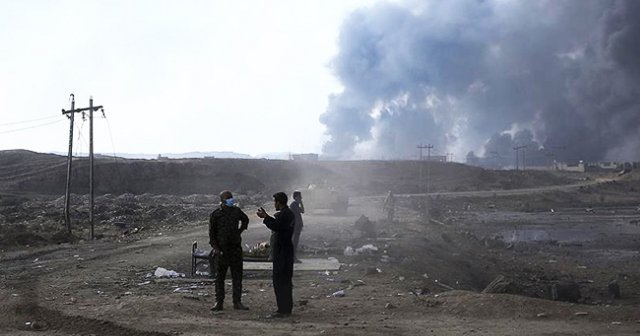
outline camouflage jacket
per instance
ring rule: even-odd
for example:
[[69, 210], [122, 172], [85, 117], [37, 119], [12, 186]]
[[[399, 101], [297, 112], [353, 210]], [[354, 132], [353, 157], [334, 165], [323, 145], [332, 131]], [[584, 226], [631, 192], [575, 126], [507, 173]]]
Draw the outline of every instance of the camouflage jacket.
[[241, 246], [241, 232], [247, 229], [249, 221], [248, 217], [240, 208], [233, 206], [235, 207], [221, 207], [213, 211], [210, 216], [209, 227], [210, 246], [224, 250], [239, 246]]

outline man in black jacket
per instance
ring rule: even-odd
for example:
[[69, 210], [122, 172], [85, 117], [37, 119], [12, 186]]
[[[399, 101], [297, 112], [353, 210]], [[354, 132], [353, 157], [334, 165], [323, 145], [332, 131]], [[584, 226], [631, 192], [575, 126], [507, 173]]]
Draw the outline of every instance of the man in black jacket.
[[286, 194], [281, 191], [273, 195], [275, 208], [278, 212], [273, 217], [269, 216], [263, 208], [260, 208], [257, 213], [258, 217], [263, 218], [263, 222], [273, 233], [274, 239], [272, 239], [273, 263], [273, 268], [272, 279], [278, 310], [268, 317], [275, 318], [280, 318], [289, 316], [292, 312], [293, 304], [292, 287], [293, 265], [294, 260], [292, 238], [295, 220], [293, 212], [289, 208], [287, 204], [288, 199]]

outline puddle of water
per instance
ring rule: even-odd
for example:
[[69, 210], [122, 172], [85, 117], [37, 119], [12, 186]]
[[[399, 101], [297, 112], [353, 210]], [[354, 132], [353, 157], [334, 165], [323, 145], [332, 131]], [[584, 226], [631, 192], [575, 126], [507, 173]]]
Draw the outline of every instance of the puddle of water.
[[554, 230], [534, 229], [524, 229], [520, 230], [512, 230], [501, 232], [502, 240], [509, 243], [517, 242], [548, 241], [571, 242], [579, 242], [592, 240], [596, 238], [597, 233], [590, 231], [571, 229]]

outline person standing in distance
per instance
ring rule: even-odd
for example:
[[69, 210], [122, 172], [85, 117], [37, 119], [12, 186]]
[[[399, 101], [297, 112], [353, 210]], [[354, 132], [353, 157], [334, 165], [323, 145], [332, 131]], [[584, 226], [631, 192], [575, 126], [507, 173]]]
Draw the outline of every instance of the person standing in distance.
[[272, 247], [273, 255], [273, 268], [272, 279], [277, 305], [277, 311], [267, 317], [272, 318], [280, 318], [290, 316], [293, 306], [292, 284], [293, 268], [293, 247], [292, 238], [295, 219], [293, 213], [287, 204], [288, 200], [287, 195], [283, 192], [279, 192], [273, 195], [275, 209], [278, 211], [273, 217], [269, 216], [263, 208], [258, 209], [257, 216], [263, 219], [263, 223], [271, 230], [274, 238]]
[[216, 303], [212, 310], [217, 311], [223, 310], [223, 305], [225, 294], [225, 279], [228, 268], [231, 268], [233, 305], [234, 309], [245, 310], [249, 309], [241, 303], [243, 266], [243, 254], [241, 242], [241, 233], [248, 228], [249, 218], [241, 209], [235, 206], [235, 201], [231, 192], [227, 190], [220, 192], [220, 207], [212, 212], [210, 216], [209, 232], [210, 244], [213, 248], [216, 268], [215, 286], [216, 298]]
[[302, 215], [305, 211], [304, 209], [304, 205], [302, 202], [302, 197], [301, 192], [296, 190], [292, 195], [294, 200], [289, 206], [294, 215], [295, 221], [292, 240], [294, 252], [294, 263], [301, 263], [298, 257], [298, 246], [301, 233], [303, 226], [303, 222]]

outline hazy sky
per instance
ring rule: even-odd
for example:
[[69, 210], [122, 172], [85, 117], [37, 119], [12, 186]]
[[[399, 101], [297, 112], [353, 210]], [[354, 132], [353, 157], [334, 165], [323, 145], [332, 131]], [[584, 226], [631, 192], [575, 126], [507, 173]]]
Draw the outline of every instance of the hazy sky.
[[[96, 151], [104, 153], [176, 153], [194, 151], [231, 151], [255, 155], [277, 152], [317, 152], [333, 158], [417, 158], [417, 143], [434, 144], [433, 155], [452, 153], [457, 161], [478, 156], [495, 156], [506, 164], [512, 162], [514, 146], [526, 146], [526, 157], [545, 165], [552, 157], [563, 161], [640, 160], [640, 20], [640, 0], [459, 0], [199, 1], [90, 1], [0, 1], [0, 149], [24, 148], [43, 152], [67, 150], [68, 125], [60, 110], [69, 107], [69, 94], [74, 92], [78, 107], [87, 106], [90, 95], [105, 108], [108, 120], [96, 119]], [[79, 118], [76, 151], [87, 152], [88, 127]]]
[[[337, 51], [337, 41], [341, 23], [354, 9], [369, 5], [373, 1], [361, 0], [286, 1], [10, 1], [0, 1], [0, 150], [20, 148], [45, 152], [67, 150], [68, 122], [61, 114], [61, 109], [70, 109], [69, 93], [75, 93], [77, 107], [87, 107], [91, 95], [96, 105], [104, 105], [107, 119], [97, 118], [95, 122], [95, 152], [162, 153], [197, 151], [233, 151], [255, 155], [270, 152], [319, 152], [326, 137], [319, 117], [327, 108], [328, 96], [343, 89], [328, 66]], [[88, 152], [88, 123], [76, 118], [75, 151]]]

